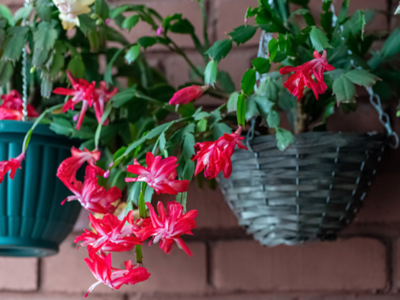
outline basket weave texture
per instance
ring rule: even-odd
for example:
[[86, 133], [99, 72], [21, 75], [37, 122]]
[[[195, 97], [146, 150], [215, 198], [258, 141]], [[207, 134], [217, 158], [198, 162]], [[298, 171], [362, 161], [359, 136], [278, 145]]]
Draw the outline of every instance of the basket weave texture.
[[245, 226], [250, 234], [263, 245], [274, 246], [280, 244], [296, 245], [308, 241], [334, 239], [339, 231], [351, 222], [360, 208], [371, 184], [385, 147], [387, 139], [383, 134], [367, 135], [320, 132], [312, 132], [295, 135], [295, 143], [283, 152], [277, 149], [275, 136], [255, 137], [249, 144], [250, 150], [237, 149], [232, 157], [233, 172], [229, 179], [218, 176], [219, 183], [226, 200], [237, 217], [240, 225]]

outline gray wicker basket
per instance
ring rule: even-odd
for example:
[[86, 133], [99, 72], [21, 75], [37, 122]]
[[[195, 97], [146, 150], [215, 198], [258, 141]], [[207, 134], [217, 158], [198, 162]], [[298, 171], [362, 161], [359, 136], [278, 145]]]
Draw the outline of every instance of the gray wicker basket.
[[254, 138], [249, 144], [251, 148], [249, 151], [237, 149], [232, 157], [233, 172], [228, 180], [219, 175], [218, 181], [228, 203], [242, 225], [262, 244], [272, 246], [280, 244], [294, 245], [313, 240], [334, 239], [339, 231], [352, 221], [361, 206], [375, 174], [388, 138], [379, 134], [372, 135], [346, 134], [322, 132], [311, 132], [297, 135], [294, 144], [283, 152], [277, 149], [275, 136], [263, 136]]

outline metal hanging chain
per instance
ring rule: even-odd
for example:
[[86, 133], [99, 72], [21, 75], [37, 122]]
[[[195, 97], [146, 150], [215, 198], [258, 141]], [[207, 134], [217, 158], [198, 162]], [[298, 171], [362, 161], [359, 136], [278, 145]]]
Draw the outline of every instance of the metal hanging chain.
[[[28, 114], [27, 107], [28, 90], [27, 75], [27, 56], [26, 45], [24, 44], [22, 51], [22, 76], [23, 84], [22, 89], [23, 89], [22, 93], [23, 107], [23, 121], [27, 121]], [[25, 0], [24, 6], [26, 7], [30, 4], [30, 0]], [[27, 26], [28, 22], [27, 18], [23, 20], [23, 26]]]
[[399, 144], [399, 138], [396, 132], [393, 131], [390, 123], [390, 119], [389, 115], [382, 110], [381, 101], [379, 95], [373, 92], [372, 87], [365, 88], [368, 92], [370, 96], [370, 101], [371, 105], [375, 108], [379, 115], [379, 119], [380, 123], [386, 128], [388, 138], [392, 140], [389, 146], [394, 149], [398, 148]]
[[[392, 139], [391, 143], [389, 144], [391, 148], [398, 148], [399, 144], [399, 138], [396, 132], [393, 131], [390, 122], [390, 118], [387, 113], [383, 112], [380, 97], [375, 93], [373, 91], [372, 87], [365, 87], [370, 97], [369, 99], [371, 104], [376, 110], [378, 112], [379, 118], [380, 123], [384, 126], [387, 132], [388, 139]], [[338, 19], [335, 13], [335, 9], [332, 3], [331, 10], [333, 15], [332, 19], [332, 23], [333, 27], [335, 27]], [[351, 55], [352, 51], [348, 49], [348, 54]], [[340, 29], [343, 33], [343, 27], [341, 24]], [[354, 62], [352, 59], [351, 63], [354, 67]], [[344, 38], [342, 35], [342, 41]]]
[[[272, 39], [272, 35], [271, 33], [267, 33], [264, 31], [262, 31], [260, 39], [259, 44], [258, 54], [257, 57], [266, 58], [268, 58], [268, 45], [271, 39]], [[254, 117], [251, 121], [251, 126], [246, 136], [246, 143], [248, 148], [251, 152], [255, 153], [252, 148], [250, 144], [250, 143], [253, 139], [255, 135], [255, 121]], [[259, 74], [257, 71], [256, 76], [257, 81], [261, 81], [267, 78], [267, 74]], [[254, 89], [256, 93], [258, 89], [258, 86], [256, 82]]]

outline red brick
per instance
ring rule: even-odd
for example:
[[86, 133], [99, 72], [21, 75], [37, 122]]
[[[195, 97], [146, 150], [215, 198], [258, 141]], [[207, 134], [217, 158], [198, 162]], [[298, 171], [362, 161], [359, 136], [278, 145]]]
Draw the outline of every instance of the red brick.
[[377, 176], [366, 199], [363, 207], [360, 211], [356, 218], [356, 223], [381, 223], [400, 222], [400, 188], [399, 184], [400, 180], [400, 173], [382, 173]]
[[206, 249], [204, 244], [200, 243], [187, 243], [193, 253], [193, 257], [189, 257], [181, 250], [174, 246], [174, 248], [168, 256], [159, 249], [157, 245], [147, 246], [143, 248], [145, 265], [152, 275], [148, 281], [143, 283], [137, 290], [141, 292], [152, 293], [199, 293], [207, 290], [207, 276]]
[[[152, 275], [148, 281], [134, 286], [125, 286], [117, 291], [112, 291], [107, 287], [103, 285], [96, 287], [93, 293], [111, 293], [115, 294], [144, 292], [149, 293], [157, 292], [164, 293], [173, 293], [202, 292], [207, 288], [206, 275], [206, 252], [205, 245], [201, 243], [187, 243], [193, 253], [193, 258], [189, 257], [181, 250], [174, 246], [170, 255], [166, 255], [155, 244], [150, 247], [145, 246], [143, 250], [145, 266]], [[87, 257], [86, 249], [82, 249], [76, 250], [76, 245], [72, 244], [74, 237], [72, 235], [61, 245], [60, 254], [56, 256], [43, 259], [42, 264], [42, 277], [41, 284], [42, 290], [46, 292], [65, 293], [79, 293], [83, 295], [89, 287], [96, 281], [84, 262], [82, 258]], [[113, 254], [113, 266], [117, 268], [123, 268], [123, 261], [134, 260], [136, 255], [132, 252], [126, 253], [117, 253]]]
[[299, 246], [280, 246], [272, 248], [263, 247], [253, 241], [229, 241], [216, 243], [212, 250], [212, 280], [215, 287], [220, 290], [227, 291], [302, 291], [374, 291], [385, 288], [387, 283], [386, 272], [386, 250], [383, 244], [376, 240], [367, 238], [354, 238], [346, 240], [339, 240], [335, 242], [312, 243]]
[[[188, 193], [187, 208], [189, 210], [196, 209], [199, 213], [196, 219], [198, 228], [203, 229], [215, 229], [213, 230], [233, 228], [238, 227], [238, 222], [236, 218], [225, 201], [219, 187], [214, 190], [207, 187], [204, 181], [205, 186], [201, 189], [194, 182], [190, 184]], [[167, 195], [160, 195], [155, 197], [154, 204], [157, 201], [169, 201], [174, 200], [173, 196]]]
[[[37, 293], [36, 293], [0, 293], [0, 299], [5, 300], [82, 300], [83, 298], [81, 294], [79, 295], [51, 294]], [[124, 299], [122, 295], [118, 296], [117, 295], [111, 296], [98, 296], [96, 295], [95, 299], [98, 300], [122, 300]]]
[[381, 295], [329, 295], [307, 295], [301, 296], [300, 295], [299, 300], [393, 300], [398, 299], [398, 295], [383, 294]]
[[15, 291], [33, 291], [37, 290], [38, 286], [38, 260], [35, 258], [22, 258], [0, 257], [0, 290]]
[[[233, 29], [239, 26], [244, 24], [244, 20], [247, 9], [249, 6], [254, 7], [258, 7], [257, 0], [249, 0], [245, 1], [241, 0], [219, 0], [210, 2], [214, 5], [212, 9], [212, 14], [213, 18], [216, 23], [217, 35], [217, 39], [222, 39], [229, 38], [228, 33], [232, 32]], [[261, 31], [259, 29], [255, 36], [251, 40], [246, 43], [246, 45], [256, 45], [258, 44]], [[253, 17], [249, 22], [249, 24], [253, 24]]]

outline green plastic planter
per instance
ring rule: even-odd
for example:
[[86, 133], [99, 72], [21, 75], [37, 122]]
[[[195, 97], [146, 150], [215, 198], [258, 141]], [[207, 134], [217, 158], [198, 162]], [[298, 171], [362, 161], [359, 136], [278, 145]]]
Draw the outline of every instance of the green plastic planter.
[[[22, 164], [22, 169], [18, 169], [12, 181], [7, 175], [0, 185], [0, 256], [27, 257], [41, 257], [53, 255], [58, 252], [59, 245], [67, 236], [71, 232], [80, 212], [81, 207], [78, 202], [71, 202], [64, 205], [59, 204], [71, 193], [56, 176], [57, 168], [62, 161], [71, 155], [70, 150], [72, 146], [80, 146], [75, 142], [65, 137], [54, 134], [46, 125], [39, 125], [33, 133], [25, 159]], [[0, 121], [0, 161], [4, 161], [17, 156], [21, 153], [22, 145], [25, 134], [30, 128], [32, 124], [18, 121]]]

